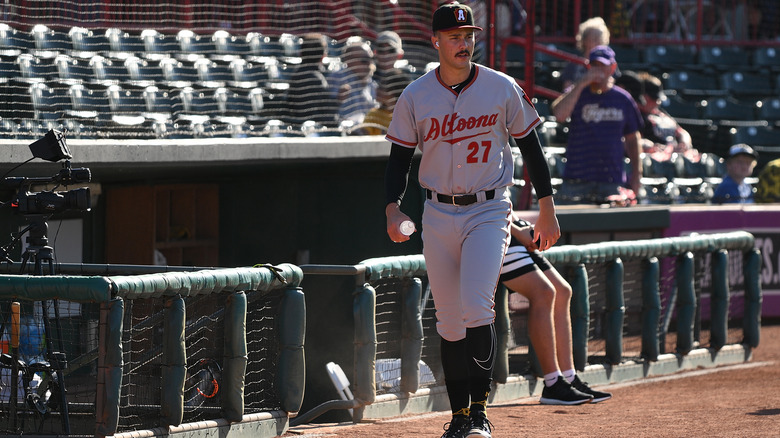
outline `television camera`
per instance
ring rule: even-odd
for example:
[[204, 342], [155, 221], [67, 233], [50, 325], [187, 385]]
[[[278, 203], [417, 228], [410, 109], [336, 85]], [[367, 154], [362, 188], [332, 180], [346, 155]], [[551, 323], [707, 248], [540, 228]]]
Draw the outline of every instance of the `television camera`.
[[72, 156], [65, 142], [65, 137], [60, 131], [50, 130], [45, 136], [30, 145], [34, 158], [39, 158], [49, 161], [56, 162], [65, 159], [62, 169], [56, 174], [50, 177], [5, 177], [2, 184], [17, 191], [11, 202], [11, 207], [20, 214], [46, 214], [62, 212], [68, 210], [88, 211], [91, 209], [90, 192], [88, 187], [74, 189], [66, 191], [50, 191], [32, 192], [31, 188], [35, 185], [54, 184], [58, 186], [67, 186], [75, 184], [91, 182], [91, 173], [89, 168], [72, 168], [70, 162]]

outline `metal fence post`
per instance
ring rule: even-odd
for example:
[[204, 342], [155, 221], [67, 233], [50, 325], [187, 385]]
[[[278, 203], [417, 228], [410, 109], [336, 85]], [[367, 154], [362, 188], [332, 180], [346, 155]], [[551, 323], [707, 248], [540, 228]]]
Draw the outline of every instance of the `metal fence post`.
[[729, 295], [728, 256], [728, 250], [720, 249], [712, 252], [712, 267], [711, 271], [712, 281], [712, 290], [710, 302], [710, 317], [711, 321], [710, 332], [710, 347], [716, 350], [720, 350], [727, 343], [728, 321]]
[[572, 333], [573, 355], [575, 368], [582, 372], [587, 364], [588, 350], [588, 342], [590, 315], [590, 309], [587, 268], [581, 263], [571, 268], [571, 274], [570, 283], [572, 287], [572, 298], [570, 306]]
[[616, 258], [612, 263], [608, 264], [606, 275], [606, 311], [605, 350], [607, 362], [611, 364], [618, 364], [622, 361], [623, 344], [623, 326], [625, 310], [623, 287], [624, 267], [621, 258]]
[[660, 312], [661, 308], [659, 278], [660, 278], [660, 268], [658, 259], [655, 256], [645, 260], [642, 281], [642, 338], [641, 357], [649, 361], [657, 361], [659, 353], [659, 336]]
[[421, 301], [422, 297], [422, 281], [417, 277], [403, 280], [402, 296], [401, 331], [402, 335], [401, 344], [401, 376], [400, 391], [414, 393], [419, 389], [420, 365], [424, 337], [422, 319]]
[[677, 290], [677, 340], [676, 353], [684, 355], [692, 350], [694, 342], [694, 328], [696, 309], [696, 302], [694, 282], [694, 258], [692, 252], [686, 252], [678, 257], [676, 278]]

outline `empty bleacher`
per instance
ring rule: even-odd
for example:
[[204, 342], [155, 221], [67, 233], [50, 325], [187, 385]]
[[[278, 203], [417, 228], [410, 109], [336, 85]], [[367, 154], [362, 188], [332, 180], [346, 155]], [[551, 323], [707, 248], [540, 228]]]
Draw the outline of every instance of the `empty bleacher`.
[[[70, 138], [172, 138], [321, 135], [320, 127], [291, 126], [285, 104], [285, 93], [289, 88], [290, 74], [299, 62], [300, 37], [290, 34], [267, 36], [254, 31], [240, 36], [224, 30], [201, 34], [185, 29], [171, 34], [149, 29], [132, 32], [116, 28], [101, 30], [75, 26], [67, 30], [55, 30], [39, 24], [27, 32], [0, 22], [0, 138], [35, 139], [51, 128], [67, 129]], [[331, 71], [340, 66], [337, 45], [332, 41], [327, 61]], [[340, 135], [347, 135], [350, 130], [333, 128]]]

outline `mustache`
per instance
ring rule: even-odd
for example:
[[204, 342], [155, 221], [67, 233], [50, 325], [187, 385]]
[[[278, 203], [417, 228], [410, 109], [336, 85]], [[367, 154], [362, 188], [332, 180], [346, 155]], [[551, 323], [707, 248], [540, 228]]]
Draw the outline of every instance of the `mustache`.
[[460, 52], [459, 52], [455, 55], [458, 56], [462, 54], [469, 56], [472, 54], [467, 50], [465, 50]]

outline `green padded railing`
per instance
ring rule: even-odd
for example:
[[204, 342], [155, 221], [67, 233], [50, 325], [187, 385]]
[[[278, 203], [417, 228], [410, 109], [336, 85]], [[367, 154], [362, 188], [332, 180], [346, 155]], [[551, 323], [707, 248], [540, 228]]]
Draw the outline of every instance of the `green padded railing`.
[[[694, 347], [693, 326], [696, 308], [693, 286], [692, 252], [722, 253], [730, 250], [743, 252], [745, 260], [743, 267], [745, 294], [745, 308], [743, 320], [744, 344], [754, 349], [759, 343], [761, 302], [760, 277], [760, 253], [755, 247], [753, 234], [742, 231], [724, 233], [630, 241], [618, 241], [579, 245], [556, 246], [543, 253], [553, 264], [572, 266], [572, 330], [575, 364], [581, 370], [586, 362], [590, 311], [586, 264], [607, 263], [606, 330], [606, 360], [611, 363], [619, 363], [622, 355], [622, 330], [625, 307], [623, 301], [623, 260], [643, 260], [642, 297], [642, 356], [650, 362], [658, 358], [660, 310], [658, 257], [678, 257], [677, 285], [678, 339], [677, 354], [686, 354]], [[386, 278], [412, 278], [427, 275], [423, 255], [410, 255], [369, 259], [362, 262], [355, 271], [365, 270], [365, 291], [373, 291], [371, 284]], [[728, 279], [722, 275], [713, 275], [715, 293], [712, 302], [712, 318], [713, 348], [722, 347], [725, 341], [728, 305]], [[356, 351], [356, 368], [366, 366], [366, 370], [355, 370], [356, 376], [374, 376], [374, 358], [366, 357], [368, 350], [360, 342], [363, 352]], [[497, 330], [501, 332], [499, 341], [507, 338], [509, 329], [507, 307], [501, 304], [502, 297], [497, 297]], [[495, 378], [498, 382], [506, 382], [508, 371], [507, 356], [506, 342], [499, 342], [503, 357], [498, 357]], [[414, 368], [402, 366], [401, 385], [407, 390], [412, 391], [417, 378]], [[373, 352], [377, 349], [375, 328], [365, 324], [359, 329], [372, 331], [368, 334], [356, 335], [364, 340], [374, 339]], [[416, 351], [402, 352], [403, 360], [417, 361]], [[373, 377], [360, 383], [363, 388], [372, 387]], [[407, 323], [402, 329], [416, 333], [421, 327], [410, 328]], [[364, 400], [373, 401], [371, 394], [361, 394]], [[715, 269], [725, 270], [716, 261]]]
[[[246, 325], [247, 299], [244, 292], [284, 290], [279, 318], [279, 354], [276, 386], [282, 407], [289, 412], [297, 412], [302, 404], [305, 367], [304, 362], [305, 307], [300, 286], [303, 276], [302, 270], [292, 264], [241, 268], [210, 269], [197, 271], [152, 273], [138, 275], [94, 276], [62, 275], [42, 276], [20, 275], [0, 275], [0, 299], [35, 301], [60, 299], [75, 302], [100, 303], [100, 312], [95, 435], [102, 437], [114, 435], [118, 429], [123, 360], [122, 347], [124, 301], [166, 297], [163, 345], [163, 382], [160, 416], [161, 426], [181, 424], [184, 408], [184, 382], [186, 374], [186, 349], [184, 333], [186, 308], [183, 298], [202, 294], [227, 293], [224, 348], [221, 391], [222, 413], [228, 421], [241, 421], [244, 408], [244, 388], [247, 359]], [[76, 270], [91, 271], [87, 264], [59, 270], [65, 272]], [[99, 271], [106, 265], [91, 270]]]

